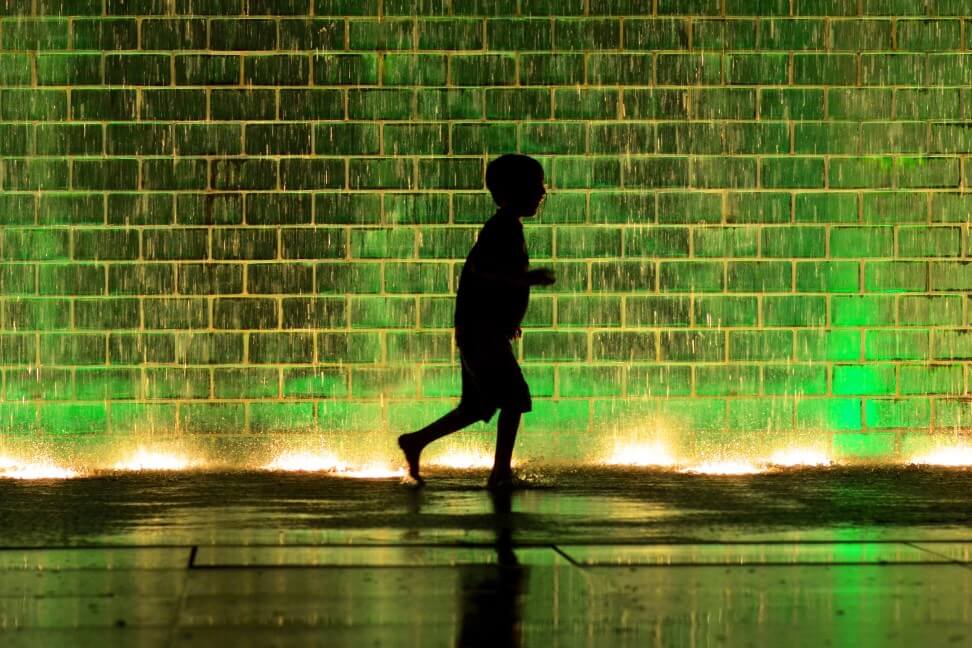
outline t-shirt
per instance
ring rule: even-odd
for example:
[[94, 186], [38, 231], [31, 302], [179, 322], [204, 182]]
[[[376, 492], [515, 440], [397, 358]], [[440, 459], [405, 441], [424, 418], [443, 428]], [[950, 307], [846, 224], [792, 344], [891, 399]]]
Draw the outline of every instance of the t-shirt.
[[466, 259], [460, 277], [457, 292], [454, 324], [457, 328], [469, 333], [496, 334], [510, 338], [525, 316], [529, 298], [529, 285], [519, 285], [484, 277], [472, 271], [475, 267], [483, 272], [511, 277], [523, 277], [528, 270], [529, 260], [522, 225], [517, 217], [497, 211], [484, 225]]

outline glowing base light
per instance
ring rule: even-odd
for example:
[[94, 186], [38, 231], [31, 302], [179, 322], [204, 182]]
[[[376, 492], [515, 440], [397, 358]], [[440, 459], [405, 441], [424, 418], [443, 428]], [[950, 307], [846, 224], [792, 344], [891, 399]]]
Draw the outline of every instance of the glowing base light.
[[911, 459], [911, 464], [922, 464], [957, 467], [966, 466], [972, 466], [972, 446], [951, 446], [939, 448], [925, 455]]
[[677, 463], [665, 447], [660, 444], [632, 444], [616, 446], [614, 453], [604, 463], [608, 465], [639, 466], [663, 466], [668, 467], [673, 466]]
[[8, 456], [0, 455], [0, 472], [12, 469], [18, 466], [20, 462]]
[[185, 470], [196, 464], [182, 455], [140, 449], [131, 456], [117, 463], [113, 466], [115, 470], [128, 471], [166, 471]]
[[67, 479], [76, 477], [80, 474], [73, 470], [61, 467], [51, 463], [35, 463], [33, 464], [18, 464], [13, 467], [0, 471], [0, 478], [7, 478], [25, 480]]
[[350, 469], [338, 470], [335, 475], [341, 477], [365, 479], [401, 478], [405, 476], [405, 470], [401, 468], [392, 468], [386, 465], [378, 464], [370, 464]]
[[714, 461], [712, 462], [705, 462], [683, 469], [682, 472], [712, 475], [738, 475], [755, 474], [763, 472], [763, 469], [751, 463], [743, 461]]
[[430, 459], [426, 462], [430, 465], [455, 469], [468, 469], [491, 468], [493, 464], [493, 457], [484, 452], [466, 451], [455, 451], [453, 452], [448, 452], [437, 457]]
[[332, 472], [348, 468], [333, 455], [308, 452], [293, 452], [280, 455], [264, 467], [265, 470], [276, 471], [301, 472]]
[[809, 466], [819, 466], [830, 465], [832, 462], [826, 454], [815, 450], [804, 448], [789, 449], [777, 451], [769, 458], [768, 463], [774, 466], [788, 467]]

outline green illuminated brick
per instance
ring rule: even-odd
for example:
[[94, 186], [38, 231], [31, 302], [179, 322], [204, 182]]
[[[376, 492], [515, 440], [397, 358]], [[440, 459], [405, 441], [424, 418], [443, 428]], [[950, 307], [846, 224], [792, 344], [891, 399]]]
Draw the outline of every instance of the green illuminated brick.
[[667, 261], [659, 263], [659, 287], [662, 292], [682, 292], [686, 291], [699, 292], [721, 292], [723, 288], [723, 265], [721, 261]]
[[587, 349], [587, 334], [583, 332], [530, 331], [523, 335], [523, 357], [525, 361], [535, 360], [552, 362], [577, 361], [586, 360], [588, 356]]
[[112, 18], [100, 17], [94, 18], [80, 17], [72, 19], [71, 36], [72, 47], [76, 50], [115, 50], [136, 49], [138, 45], [138, 31], [137, 20], [133, 18]]
[[651, 222], [655, 221], [655, 196], [650, 193], [640, 192], [621, 192], [600, 191], [591, 193], [590, 200], [590, 214], [592, 222], [601, 223], [628, 223]]
[[728, 56], [726, 62], [726, 73], [728, 84], [761, 84], [774, 85], [787, 83], [789, 72], [789, 54], [764, 54], [733, 54]]
[[688, 102], [694, 119], [704, 119], [723, 120], [727, 119], [744, 120], [751, 120], [756, 118], [756, 89], [723, 87], [690, 89]]
[[725, 360], [725, 335], [720, 331], [694, 331], [662, 331], [660, 335], [660, 357], [662, 361], [683, 362], [720, 362]]
[[629, 365], [626, 386], [628, 396], [657, 396], [667, 398], [673, 396], [691, 396], [691, 367], [684, 365]]
[[314, 423], [314, 403], [261, 403], [247, 403], [248, 412], [249, 431], [254, 433], [275, 432], [291, 432], [312, 428]]
[[728, 194], [726, 222], [731, 223], [787, 223], [791, 221], [791, 195], [786, 192], [768, 192], [764, 191], [752, 192], [732, 192]]
[[731, 292], [790, 292], [792, 285], [792, 278], [791, 261], [741, 261], [727, 263], [727, 290]]
[[374, 363], [381, 359], [382, 351], [379, 333], [357, 332], [330, 332], [317, 334], [318, 362], [323, 363]]
[[894, 310], [894, 295], [841, 295], [832, 297], [831, 304], [831, 323], [836, 326], [887, 326], [895, 323]]
[[552, 24], [548, 19], [534, 18], [513, 19], [501, 18], [495, 18], [486, 20], [488, 47], [492, 50], [513, 50], [517, 51], [542, 50], [549, 50], [553, 48], [552, 33]]
[[175, 336], [174, 361], [183, 365], [232, 364], [242, 363], [244, 356], [244, 335], [240, 333], [213, 333], [196, 331], [179, 333]]
[[744, 257], [755, 256], [757, 243], [756, 244], [757, 229], [752, 227], [702, 227], [694, 228], [692, 244], [694, 255], [700, 257]]
[[100, 365], [106, 363], [106, 345], [104, 333], [53, 334], [41, 333], [39, 347], [41, 364], [50, 365]]
[[313, 265], [308, 263], [300, 264], [285, 264], [273, 263], [271, 264], [248, 264], [246, 269], [247, 279], [247, 292], [257, 294], [294, 293], [307, 293], [313, 291]]
[[33, 265], [25, 264], [0, 264], [0, 294], [6, 295], [29, 294], [33, 294], [36, 292], [35, 269]]
[[283, 373], [283, 397], [308, 397], [341, 398], [348, 396], [348, 379], [345, 371], [341, 369], [329, 368], [298, 368], [290, 369], [284, 368]]
[[138, 299], [116, 298], [106, 299], [80, 299], [75, 302], [75, 329], [125, 329], [138, 328], [140, 320]]
[[873, 227], [833, 227], [830, 231], [830, 256], [837, 258], [882, 257], [893, 257], [893, 227]]
[[618, 228], [598, 227], [584, 227], [571, 226], [557, 228], [557, 257], [562, 258], [579, 258], [620, 256], [622, 232]]
[[416, 316], [416, 306], [414, 297], [364, 297], [352, 296], [350, 303], [350, 322], [352, 328], [408, 328], [415, 326]]
[[909, 54], [880, 53], [882, 54], [863, 54], [861, 79], [862, 85], [922, 85], [925, 81], [926, 64], [924, 55]]
[[683, 123], [660, 123], [657, 127], [657, 141], [658, 151], [664, 153], [681, 153], [718, 154], [723, 152], [723, 125], [715, 122]]
[[629, 362], [640, 361], [653, 361], [656, 357], [656, 346], [655, 333], [648, 332], [594, 331], [592, 339], [592, 356], [595, 361], [625, 361]]
[[392, 363], [412, 365], [428, 362], [442, 362], [451, 360], [452, 334], [447, 332], [410, 332], [389, 332], [387, 336], [388, 361]]
[[837, 459], [866, 460], [872, 460], [878, 457], [889, 457], [894, 455], [895, 447], [895, 436], [891, 433], [883, 433], [869, 432], [871, 433], [847, 434], [835, 434], [833, 438], [833, 451]]
[[756, 20], [728, 19], [701, 19], [693, 17], [692, 28], [693, 47], [697, 49], [712, 50], [754, 49], [756, 45]]
[[913, 295], [901, 295], [898, 299], [898, 322], [903, 325], [932, 325], [936, 326], [949, 325], [960, 325], [962, 321], [963, 300], [961, 296], [955, 295], [937, 295], [933, 296]]
[[763, 384], [764, 392], [769, 395], [814, 395], [827, 394], [827, 369], [826, 365], [804, 364], [787, 364], [783, 365], [771, 364], [764, 366], [763, 373]]
[[872, 360], [917, 360], [929, 358], [929, 331], [902, 329], [900, 330], [874, 330], [865, 332], [865, 359]]
[[945, 365], [902, 365], [900, 369], [900, 392], [905, 395], [918, 394], [963, 394], [963, 381], [962, 368], [961, 364]]
[[789, 360], [793, 354], [793, 337], [792, 332], [786, 331], [766, 330], [768, 331], [729, 331], [729, 361], [741, 360], [745, 361], [766, 360]]
[[413, 263], [384, 263], [384, 281], [385, 291], [391, 293], [405, 293], [426, 294], [449, 293], [449, 277], [447, 264], [437, 263]]
[[674, 89], [649, 89], [636, 88], [632, 89], [625, 89], [622, 106], [624, 116], [628, 119], [643, 119], [688, 118], [689, 97], [686, 90]]
[[624, 388], [624, 367], [615, 365], [605, 366], [598, 366], [565, 366], [558, 369], [560, 381], [559, 396], [564, 397], [590, 397], [621, 396]]
[[38, 330], [71, 329], [71, 308], [69, 300], [44, 298], [37, 299], [31, 298], [9, 299], [3, 303], [4, 327], [10, 330]]
[[936, 50], [961, 49], [961, 25], [959, 20], [951, 19], [943, 19], [935, 20], [923, 19], [921, 20], [896, 20], [896, 27], [898, 47], [904, 50], [927, 51]]
[[[804, 428], [834, 430], [857, 430], [862, 429], [861, 399], [825, 398], [815, 398], [813, 399], [804, 399], [796, 401], [796, 423], [798, 428]], [[843, 437], [848, 435], [835, 435], [835, 443], [837, 437]]]
[[890, 118], [892, 92], [891, 88], [865, 88], [859, 89], [837, 88], [830, 88], [827, 93], [828, 105], [828, 114], [830, 119], [865, 120], [881, 119], [886, 120]]
[[449, 57], [449, 77], [452, 85], [463, 86], [482, 86], [513, 85], [516, 81], [516, 57], [512, 54], [455, 54]]
[[559, 327], [598, 327], [621, 326], [621, 297], [591, 296], [576, 297], [562, 296], [557, 299], [557, 323]]
[[[555, 192], [548, 192], [540, 210], [538, 216], [541, 222], [558, 224], [565, 223], [582, 223], [586, 221], [587, 207], [587, 197], [584, 191], [559, 191]], [[603, 222], [593, 218], [591, 222]]]
[[821, 257], [825, 255], [826, 242], [825, 237], [825, 231], [823, 227], [797, 226], [793, 227], [778, 227], [766, 228], [761, 231], [761, 254], [765, 257]]
[[875, 122], [866, 122], [861, 125], [862, 129], [862, 143], [861, 152], [866, 154], [879, 153], [910, 152], [923, 153], [929, 150], [926, 124], [921, 122], [893, 122], [889, 123]]
[[860, 333], [855, 330], [830, 330], [826, 331], [796, 331], [796, 351], [798, 360], [806, 360], [821, 361], [825, 360], [838, 361], [857, 360], [860, 356]]
[[148, 398], [170, 399], [175, 398], [208, 398], [210, 394], [210, 370], [194, 368], [145, 368], [145, 393]]
[[868, 192], [863, 195], [863, 218], [865, 223], [871, 223], [892, 224], [910, 222], [926, 222], [928, 208], [927, 196], [916, 192]]
[[204, 264], [180, 264], [178, 275], [178, 292], [184, 294], [236, 294], [242, 292], [243, 280], [243, 269], [241, 265], [228, 263], [208, 263]]
[[859, 288], [859, 264], [855, 261], [821, 261], [819, 262], [797, 262], [796, 267], [796, 288], [798, 292], [857, 292]]
[[592, 284], [598, 291], [611, 292], [653, 292], [655, 284], [655, 261], [637, 261], [595, 261], [591, 263], [591, 276]]
[[878, 399], [865, 401], [865, 419], [867, 427], [876, 429], [895, 428], [910, 428], [927, 427], [930, 422], [930, 415], [931, 409], [929, 401], [917, 399]]
[[[932, 52], [927, 55], [928, 63], [928, 84], [936, 86], [945, 85], [967, 85], [970, 73], [965, 64], [969, 57], [968, 53], [952, 53]], [[954, 95], [954, 89], [943, 90], [926, 89], [913, 89], [912, 92], [916, 94], [922, 92], [927, 95], [941, 94]]]
[[688, 326], [690, 319], [690, 300], [688, 296], [681, 297], [659, 296], [630, 296], [625, 298], [625, 325], [637, 327], [642, 326], [652, 327], [665, 326]]
[[350, 48], [357, 50], [385, 50], [410, 49], [414, 47], [413, 36], [413, 19], [395, 19], [378, 20], [356, 19], [349, 21], [349, 34]]
[[39, 286], [41, 295], [98, 295], [104, 293], [105, 279], [105, 268], [104, 264], [74, 263], [69, 265], [53, 264], [42, 264], [39, 269]]
[[340, 297], [308, 298], [286, 298], [282, 299], [283, 319], [283, 328], [300, 328], [334, 329], [347, 327], [347, 309], [345, 297]]
[[932, 222], [968, 222], [972, 217], [972, 194], [951, 193], [947, 192], [939, 193], [932, 194]]
[[[857, 57], [852, 54], [794, 54], [793, 59], [793, 81], [798, 85], [857, 85]], [[823, 95], [821, 90], [820, 94], [809, 95], [815, 98], [814, 105], [822, 107], [822, 103], [815, 103], [818, 98], [822, 100]], [[832, 93], [836, 90], [828, 90]], [[836, 117], [832, 113], [831, 118]]]
[[704, 327], [745, 326], [755, 326], [757, 322], [757, 301], [755, 297], [694, 297], [694, 316], [695, 326]]
[[437, 20], [418, 20], [418, 48], [432, 50], [476, 50], [483, 48], [483, 25], [482, 20], [474, 19], [455, 19]]
[[803, 120], [824, 119], [824, 91], [817, 89], [784, 89], [766, 88], [759, 90], [760, 96], [760, 118], [765, 119], [794, 120]]
[[931, 262], [929, 269], [929, 288], [934, 291], [952, 290], [969, 291], [972, 284], [972, 263], [966, 262], [946, 262]]
[[700, 396], [741, 395], [757, 395], [760, 391], [760, 369], [758, 365], [745, 365], [732, 364], [721, 366], [698, 366], [694, 368], [695, 376], [696, 394]]
[[790, 399], [740, 398], [728, 400], [728, 411], [727, 426], [729, 430], [751, 432], [755, 430], [763, 433], [785, 431], [791, 430], [793, 425], [793, 403]]
[[[143, 300], [144, 318], [144, 328], [149, 329], [189, 329], [208, 328], [208, 306], [205, 299], [168, 298], [148, 299]], [[168, 293], [172, 290], [166, 290], [162, 292]]]
[[384, 58], [383, 73], [383, 83], [387, 85], [445, 85], [447, 76], [447, 66], [446, 57], [441, 55], [388, 54]]
[[213, 375], [214, 389], [214, 397], [219, 398], [277, 398], [279, 394], [279, 369], [273, 368], [244, 367], [246, 368], [216, 368]]
[[959, 158], [935, 157], [900, 157], [894, 159], [894, 170], [895, 182], [898, 187], [914, 187], [921, 188], [958, 187], [960, 183]]
[[936, 425], [943, 427], [966, 427], [972, 423], [972, 407], [967, 399], [938, 399], [934, 400]]
[[213, 320], [214, 328], [221, 329], [255, 329], [275, 328], [279, 325], [278, 308], [274, 299], [251, 298], [219, 298], [214, 301], [213, 310]]
[[[762, 186], [769, 188], [808, 188], [823, 187], [825, 183], [824, 172], [824, 159], [817, 157], [765, 157], [760, 160], [760, 174]], [[834, 164], [835, 160], [830, 163]]]
[[826, 297], [802, 296], [766, 296], [763, 301], [763, 323], [768, 326], [821, 326], [825, 324], [826, 318]]
[[884, 261], [880, 262], [868, 262], [864, 264], [864, 290], [870, 292], [911, 292], [925, 290], [928, 282], [928, 274], [927, 265], [923, 262], [901, 261]]
[[616, 188], [621, 186], [621, 167], [618, 159], [605, 157], [556, 157], [554, 161], [553, 185], [558, 188]]
[[625, 187], [639, 188], [686, 187], [689, 183], [689, 157], [655, 157], [639, 158], [622, 158], [622, 174]]
[[[957, 330], [936, 330], [933, 332], [934, 340], [934, 359], [968, 359], [972, 358], [972, 332]], [[927, 357], [923, 354], [922, 358]], [[925, 348], [927, 351], [927, 344]]]
[[891, 364], [867, 364], [865, 365], [834, 365], [833, 370], [833, 393], [844, 395], [871, 394], [895, 394], [895, 367]]
[[884, 19], [856, 19], [842, 19], [832, 20], [830, 25], [831, 45], [834, 50], [892, 50], [892, 21]]
[[662, 49], [669, 50], [686, 49], [688, 44], [688, 25], [686, 19], [676, 18], [625, 18], [623, 26], [624, 49], [629, 50], [653, 50]]
[[418, 184], [419, 188], [440, 189], [474, 189], [483, 188], [484, 182], [483, 160], [479, 159], [443, 158], [441, 159], [419, 159], [418, 164]]
[[795, 123], [795, 153], [840, 153], [855, 154], [859, 152], [861, 145], [861, 124], [856, 122]]
[[624, 257], [687, 257], [689, 249], [689, 230], [685, 227], [632, 227], [624, 229]]
[[583, 153], [585, 148], [585, 134], [586, 128], [583, 123], [572, 123], [568, 122], [554, 123], [541, 123], [525, 123], [520, 125], [520, 151], [526, 154], [572, 154]]
[[179, 403], [179, 425], [181, 431], [192, 434], [212, 434], [224, 429], [238, 429], [240, 422], [245, 420], [245, 407], [243, 403]]

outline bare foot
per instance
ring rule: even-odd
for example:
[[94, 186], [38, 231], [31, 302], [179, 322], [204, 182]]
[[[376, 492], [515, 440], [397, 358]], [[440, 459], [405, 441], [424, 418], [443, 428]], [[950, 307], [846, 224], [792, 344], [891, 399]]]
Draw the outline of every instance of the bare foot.
[[504, 490], [509, 490], [518, 485], [514, 482], [518, 482], [511, 472], [504, 472], [502, 473], [491, 473], [487, 481], [486, 488], [491, 491]]
[[418, 485], [424, 485], [424, 479], [420, 476], [419, 469], [419, 461], [422, 448], [417, 446], [411, 439], [412, 434], [403, 434], [398, 437], [398, 444], [405, 456], [407, 462], [410, 477], [415, 480]]

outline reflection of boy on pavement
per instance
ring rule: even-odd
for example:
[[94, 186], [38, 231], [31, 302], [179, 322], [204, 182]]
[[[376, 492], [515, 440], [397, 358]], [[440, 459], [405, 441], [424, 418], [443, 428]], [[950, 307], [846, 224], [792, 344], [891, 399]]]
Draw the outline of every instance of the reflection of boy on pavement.
[[545, 195], [543, 169], [537, 161], [527, 156], [508, 153], [490, 162], [486, 170], [486, 183], [498, 208], [482, 229], [464, 264], [458, 285], [455, 314], [455, 336], [462, 367], [462, 397], [454, 410], [417, 432], [401, 435], [398, 440], [408, 462], [410, 475], [420, 484], [419, 460], [422, 449], [429, 443], [480, 420], [488, 422], [499, 408], [496, 451], [493, 468], [487, 484], [490, 489], [512, 485], [511, 457], [521, 414], [532, 409], [530, 393], [514, 354], [511, 340], [521, 335], [520, 325], [527, 308], [530, 286], [554, 284], [554, 274], [548, 269], [528, 270], [529, 261], [520, 218], [533, 217]]

